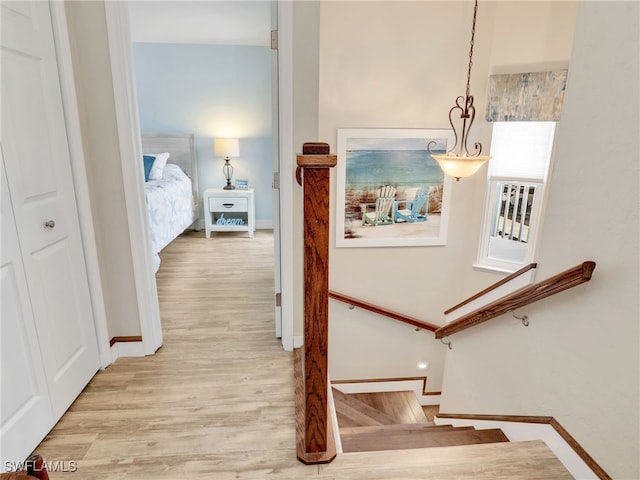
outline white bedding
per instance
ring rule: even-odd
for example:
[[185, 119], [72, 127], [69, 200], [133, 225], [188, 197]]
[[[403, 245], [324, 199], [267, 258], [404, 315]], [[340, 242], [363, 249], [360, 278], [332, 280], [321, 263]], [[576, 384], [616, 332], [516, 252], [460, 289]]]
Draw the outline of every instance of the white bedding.
[[192, 188], [192, 181], [179, 166], [167, 162], [161, 180], [152, 180], [145, 183], [146, 198], [151, 228], [151, 239], [154, 258], [154, 271], [158, 270], [160, 263], [159, 252], [193, 223], [195, 209]]

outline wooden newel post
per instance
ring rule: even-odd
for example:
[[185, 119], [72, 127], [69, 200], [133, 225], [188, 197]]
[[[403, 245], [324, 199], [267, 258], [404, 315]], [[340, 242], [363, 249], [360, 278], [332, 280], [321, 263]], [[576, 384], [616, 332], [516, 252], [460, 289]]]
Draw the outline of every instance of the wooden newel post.
[[330, 168], [337, 164], [337, 156], [329, 154], [329, 145], [321, 143], [304, 143], [303, 154], [297, 156], [298, 173], [302, 180], [304, 200], [304, 347], [302, 359], [303, 363], [305, 415], [304, 458], [298, 458], [305, 463], [328, 463], [336, 456], [333, 438], [328, 438], [330, 429], [328, 411], [328, 286]]

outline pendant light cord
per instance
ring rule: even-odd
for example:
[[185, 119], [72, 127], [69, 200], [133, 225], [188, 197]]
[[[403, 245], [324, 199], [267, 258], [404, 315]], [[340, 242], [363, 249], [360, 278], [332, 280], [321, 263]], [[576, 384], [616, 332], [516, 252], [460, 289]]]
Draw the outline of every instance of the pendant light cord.
[[478, 1], [476, 0], [475, 3], [473, 18], [471, 37], [470, 45], [469, 60], [466, 89], [466, 97], [468, 98], [470, 95], [470, 89], [471, 69], [473, 64], [472, 61], [474, 45], [474, 41], [476, 25], [476, 21], [478, 8]]

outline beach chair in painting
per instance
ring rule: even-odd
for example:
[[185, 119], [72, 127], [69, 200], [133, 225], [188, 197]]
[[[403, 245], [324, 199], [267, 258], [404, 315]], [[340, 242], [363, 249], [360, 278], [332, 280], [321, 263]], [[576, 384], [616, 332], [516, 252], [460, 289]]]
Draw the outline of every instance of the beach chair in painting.
[[393, 223], [391, 212], [395, 199], [396, 188], [388, 185], [378, 189], [376, 195], [375, 210], [371, 212], [367, 212], [368, 208], [366, 204], [361, 204], [362, 218], [362, 225], [371, 225], [375, 226], [380, 225], [388, 225]]
[[[413, 222], [424, 221], [427, 219], [428, 202], [429, 196], [429, 186], [423, 186], [418, 189], [413, 200], [410, 200], [394, 202], [393, 209], [393, 222], [396, 223], [402, 221], [413, 223]], [[404, 204], [404, 208], [399, 208], [400, 204]], [[424, 206], [424, 213], [421, 212]]]

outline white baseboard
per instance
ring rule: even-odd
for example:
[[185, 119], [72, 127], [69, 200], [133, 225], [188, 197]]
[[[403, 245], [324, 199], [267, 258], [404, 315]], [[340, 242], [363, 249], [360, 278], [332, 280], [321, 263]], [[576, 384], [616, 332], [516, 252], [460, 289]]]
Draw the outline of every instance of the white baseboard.
[[138, 357], [145, 356], [143, 342], [115, 342], [111, 347], [111, 359], [113, 363], [117, 358], [122, 357]]
[[274, 227], [273, 220], [256, 220], [255, 224], [255, 228], [259, 230], [273, 230]]
[[345, 393], [375, 393], [382, 392], [405, 391], [411, 390], [414, 391], [419, 402], [423, 406], [436, 405], [440, 404], [441, 395], [423, 395], [423, 381], [415, 379], [395, 379], [388, 381], [383, 381], [348, 383], [332, 382], [331, 386]]
[[[343, 451], [340, 434], [339, 433], [339, 427], [336, 409], [334, 399], [332, 394], [328, 395], [329, 411], [331, 414], [331, 421], [333, 426], [333, 430], [336, 449], [337, 454], [343, 453]], [[329, 384], [331, 383], [329, 377]]]
[[293, 348], [299, 348], [303, 346], [304, 342], [304, 337], [302, 336], [294, 336], [293, 339]]

